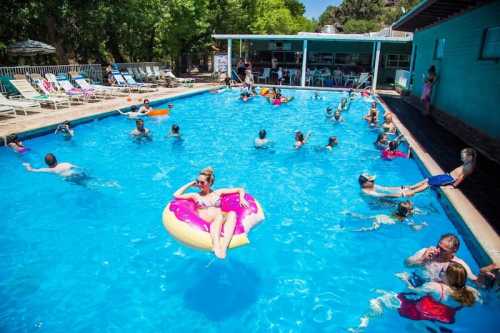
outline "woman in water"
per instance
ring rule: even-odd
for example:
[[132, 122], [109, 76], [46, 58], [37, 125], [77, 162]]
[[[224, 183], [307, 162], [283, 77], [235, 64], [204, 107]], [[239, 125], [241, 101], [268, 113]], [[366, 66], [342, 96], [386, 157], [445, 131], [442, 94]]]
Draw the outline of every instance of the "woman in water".
[[424, 85], [421, 97], [421, 99], [424, 104], [425, 109], [424, 114], [426, 116], [430, 114], [432, 91], [437, 79], [436, 69], [434, 65], [431, 65], [428, 70], [427, 76], [425, 77], [424, 78]]
[[388, 113], [384, 114], [384, 121], [382, 125], [382, 128], [384, 132], [391, 134], [395, 134], [396, 132], [396, 127], [393, 122], [392, 119], [392, 115], [391, 113]]
[[171, 137], [179, 139], [181, 138], [180, 129], [180, 128], [177, 124], [173, 124], [171, 128], [170, 132], [168, 136]]
[[410, 158], [411, 150], [410, 146], [408, 149], [408, 153], [404, 153], [398, 150], [397, 150], [399, 143], [396, 139], [395, 141], [390, 141], [387, 148], [386, 149], [382, 151], [381, 155], [383, 159], [388, 160], [392, 160], [399, 157], [404, 158]]
[[456, 188], [463, 180], [473, 172], [476, 164], [476, 160], [477, 154], [475, 150], [471, 148], [464, 148], [461, 152], [461, 161], [464, 163], [449, 173], [429, 177], [420, 182], [410, 186], [404, 187], [413, 193], [418, 193], [423, 191], [431, 187], [438, 187], [450, 185]]
[[[214, 253], [218, 258], [223, 259], [226, 257], [226, 253], [234, 232], [236, 224], [236, 214], [233, 212], [223, 212], [220, 207], [221, 201], [221, 195], [235, 193], [239, 193], [240, 205], [247, 208], [249, 205], [245, 198], [245, 190], [242, 188], [235, 188], [212, 190], [212, 186], [215, 180], [214, 172], [211, 167], [207, 167], [200, 172], [196, 180], [188, 183], [177, 190], [174, 194], [175, 199], [189, 199], [194, 201], [197, 206], [197, 212], [200, 217], [210, 224], [210, 233], [212, 240], [212, 248]], [[190, 187], [197, 187], [200, 192], [184, 194]], [[221, 231], [223, 231], [223, 236], [221, 240]]]
[[377, 139], [374, 143], [374, 144], [378, 149], [383, 150], [387, 148], [389, 143], [389, 141], [387, 137], [387, 134], [383, 133], [379, 133], [378, 137], [377, 135]]

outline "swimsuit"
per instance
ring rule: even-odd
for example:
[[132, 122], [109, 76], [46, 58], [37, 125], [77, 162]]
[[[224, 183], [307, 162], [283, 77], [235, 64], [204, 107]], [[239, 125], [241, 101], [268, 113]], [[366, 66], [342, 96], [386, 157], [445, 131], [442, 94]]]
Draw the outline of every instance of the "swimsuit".
[[428, 184], [432, 187], [437, 187], [449, 185], [454, 184], [455, 180], [451, 175], [447, 174], [442, 174], [440, 175], [432, 176], [427, 178]]
[[196, 200], [197, 207], [200, 208], [220, 207], [220, 201], [221, 199], [219, 194], [208, 194], [210, 195], [202, 196], [200, 194]]

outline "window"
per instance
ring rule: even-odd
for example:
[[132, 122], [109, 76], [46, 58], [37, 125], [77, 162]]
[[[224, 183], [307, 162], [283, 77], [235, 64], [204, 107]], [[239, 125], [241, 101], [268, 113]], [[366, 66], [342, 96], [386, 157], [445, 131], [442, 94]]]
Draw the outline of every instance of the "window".
[[387, 54], [385, 60], [385, 67], [388, 68], [409, 68], [410, 62], [410, 55], [404, 54]]
[[491, 27], [484, 30], [481, 51], [480, 55], [480, 59], [487, 60], [500, 60], [500, 26], [495, 27]]
[[446, 40], [445, 38], [440, 38], [442, 39], [437, 39], [435, 43], [434, 54], [434, 59], [441, 59], [443, 58]]

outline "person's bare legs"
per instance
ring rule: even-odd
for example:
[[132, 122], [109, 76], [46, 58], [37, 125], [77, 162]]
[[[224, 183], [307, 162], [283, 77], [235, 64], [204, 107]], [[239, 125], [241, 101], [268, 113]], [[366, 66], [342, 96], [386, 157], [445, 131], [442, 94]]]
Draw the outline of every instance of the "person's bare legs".
[[[428, 179], [427, 179], [422, 180], [422, 181], [408, 187], [410, 190], [418, 192], [420, 192], [426, 189], [427, 189], [428, 185]], [[418, 188], [418, 191], [417, 190]]]
[[227, 249], [233, 236], [236, 224], [236, 213], [234, 212], [229, 212], [226, 216], [226, 220], [223, 227], [224, 229], [224, 236], [221, 243], [221, 251], [223, 255], [223, 259], [226, 255]]
[[214, 253], [217, 257], [222, 259], [226, 256], [224, 252], [224, 257], [221, 249], [221, 245], [220, 234], [222, 227], [223, 220], [223, 216], [220, 212], [215, 218], [211, 224], [210, 227], [210, 233], [212, 240], [212, 248]]

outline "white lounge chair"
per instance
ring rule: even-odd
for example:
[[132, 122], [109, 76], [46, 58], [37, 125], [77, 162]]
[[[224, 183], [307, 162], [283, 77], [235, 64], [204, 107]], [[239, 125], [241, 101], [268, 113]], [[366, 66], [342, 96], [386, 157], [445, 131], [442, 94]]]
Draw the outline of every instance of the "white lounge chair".
[[160, 78], [156, 76], [152, 69], [148, 66], [145, 67], [145, 68], [147, 76], [152, 80], [155, 81], [159, 79]]
[[132, 86], [127, 83], [120, 72], [116, 70], [113, 70], [112, 72], [113, 78], [114, 78], [116, 82], [116, 86], [123, 88], [127, 88], [128, 90], [128, 92], [131, 92], [133, 90], [138, 92], [140, 89], [137, 87]]
[[264, 68], [263, 71], [262, 75], [260, 75], [257, 77], [258, 81], [263, 80], [266, 84], [270, 78], [270, 74], [271, 70], [270, 68]]
[[60, 79], [58, 81], [60, 85], [68, 96], [71, 97], [75, 97], [77, 96], [82, 100], [87, 102], [92, 101], [98, 101], [99, 97], [94, 93], [92, 89], [90, 90], [84, 90], [77, 88], [74, 87], [68, 79]]
[[370, 77], [369, 73], [361, 73], [356, 83], [356, 88], [358, 89], [363, 86], [366, 87], [371, 85]]
[[124, 96], [128, 94], [123, 90], [128, 90], [128, 88], [122, 88], [118, 87], [108, 86], [93, 84], [90, 83], [82, 76], [78, 74], [71, 77], [80, 88], [86, 90], [90, 90], [92, 89], [97, 92], [95, 93], [102, 94], [105, 96]]
[[10, 82], [19, 92], [24, 98], [31, 100], [36, 101], [43, 105], [51, 105], [56, 109], [61, 106], [65, 106], [70, 107], [70, 100], [66, 97], [60, 97], [43, 95], [36, 91], [30, 83], [25, 79], [23, 80], [10, 80]]
[[0, 105], [5, 106], [11, 107], [22, 112], [26, 115], [28, 115], [28, 112], [39, 112], [41, 111], [41, 107], [40, 103], [36, 101], [19, 98], [7, 98], [2, 94], [0, 92]]
[[10, 117], [16, 117], [17, 115], [14, 108], [10, 106], [2, 105], [0, 105], [0, 115], [1, 117], [5, 116]]
[[195, 79], [193, 78], [178, 78], [173, 74], [171, 70], [167, 70], [166, 72], [166, 76], [174, 80], [175, 81], [184, 85], [192, 85], [195, 81]]

